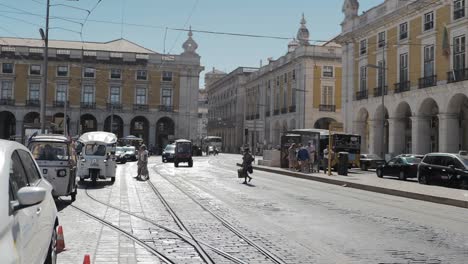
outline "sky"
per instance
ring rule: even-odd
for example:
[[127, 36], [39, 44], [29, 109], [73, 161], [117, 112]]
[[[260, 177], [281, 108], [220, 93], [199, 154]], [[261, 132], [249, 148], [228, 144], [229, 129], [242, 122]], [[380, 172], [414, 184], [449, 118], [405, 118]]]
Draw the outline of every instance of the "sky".
[[[100, 0], [50, 0], [52, 5], [50, 9], [50, 39], [81, 40], [103, 42], [121, 38], [121, 37], [160, 53], [181, 54], [183, 42], [187, 39], [187, 32], [169, 30], [165, 28], [186, 28], [190, 26], [196, 30], [200, 30], [286, 37], [295, 37], [298, 29], [302, 13], [304, 13], [311, 40], [328, 40], [339, 34], [341, 29], [340, 24], [343, 20], [342, 8], [343, 0], [179, 0]], [[210, 71], [214, 67], [225, 72], [229, 72], [240, 66], [258, 67], [261, 59], [264, 64], [270, 56], [275, 59], [285, 54], [289, 40], [283, 40], [195, 33], [193, 37], [199, 46], [197, 52], [201, 57], [201, 63], [205, 68], [200, 79], [200, 87], [204, 86], [203, 77], [205, 72]], [[0, 35], [12, 37], [40, 38], [39, 27], [45, 27], [46, 0], [20, 0], [12, 1], [0, 0]], [[360, 0], [360, 13], [384, 1], [382, 0]], [[92, 10], [84, 26], [75, 22], [83, 22], [88, 15], [88, 10]], [[70, 18], [66, 20], [53, 17]]]

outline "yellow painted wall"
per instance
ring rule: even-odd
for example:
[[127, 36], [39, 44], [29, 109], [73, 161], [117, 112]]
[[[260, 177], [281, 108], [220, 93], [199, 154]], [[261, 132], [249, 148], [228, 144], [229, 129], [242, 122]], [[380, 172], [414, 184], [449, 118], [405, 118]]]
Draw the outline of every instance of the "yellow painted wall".
[[69, 97], [70, 105], [73, 106], [77, 105], [76, 106], [80, 105], [80, 100], [81, 94], [80, 96], [81, 87], [81, 83], [80, 79], [81, 73], [81, 67], [75, 67], [71, 66], [70, 69], [70, 77], [71, 77], [69, 85]]
[[122, 69], [122, 75], [121, 96], [121, 101], [124, 106], [128, 106], [132, 107], [135, 102], [135, 91], [136, 87], [135, 80], [136, 71], [133, 69], [126, 68]]
[[[371, 64], [376, 65], [376, 57], [375, 53], [377, 50], [377, 36], [371, 36], [368, 41], [368, 52], [367, 50], [368, 58], [368, 64]], [[368, 93], [369, 95], [373, 94], [375, 88], [377, 87], [376, 80], [375, 76], [377, 75], [377, 70], [374, 68], [370, 68], [370, 66], [367, 70], [368, 77], [367, 81], [367, 85]]]
[[387, 63], [387, 79], [388, 89], [390, 90], [394, 90], [394, 83], [397, 83], [397, 72], [398, 68], [397, 61], [397, 45], [396, 47], [398, 36], [397, 37], [398, 31], [397, 27], [393, 27], [387, 31], [387, 47], [386, 51]]
[[110, 66], [109, 68], [102, 65], [97, 65], [96, 68], [95, 90], [96, 107], [99, 108], [106, 108], [109, 94], [109, 90]]
[[148, 103], [150, 108], [154, 108], [160, 105], [161, 99], [161, 93], [160, 89], [161, 85], [161, 72], [151, 70], [149, 73], [148, 98]]
[[410, 43], [415, 45], [409, 45], [409, 75], [410, 81], [411, 86], [417, 85], [420, 77], [422, 77], [421, 69], [421, 65], [423, 61], [421, 57], [421, 51], [424, 47], [420, 45], [421, 43], [420, 39], [416, 37], [422, 33], [422, 17], [418, 17], [410, 21], [409, 25], [410, 31]]
[[341, 109], [342, 104], [341, 100], [342, 90], [342, 77], [341, 79], [342, 73], [342, 67], [335, 67], [335, 80], [336, 78], [335, 85], [335, 98], [334, 98], [336, 109]]
[[[436, 30], [438, 31], [437, 38], [437, 44], [435, 49], [435, 53], [436, 59], [435, 58], [437, 79], [440, 80], [447, 80], [447, 72], [451, 70], [450, 63], [450, 56], [444, 56], [443, 51], [442, 45], [443, 41], [443, 36], [445, 25], [449, 23], [451, 19], [451, 10], [450, 6], [445, 6], [437, 10], [436, 15]], [[453, 50], [453, 48], [450, 49]]]
[[27, 96], [28, 90], [28, 75], [29, 65], [27, 64], [15, 64], [15, 73], [16, 75], [14, 91], [15, 100], [16, 104], [24, 104], [27, 99], [28, 95]]

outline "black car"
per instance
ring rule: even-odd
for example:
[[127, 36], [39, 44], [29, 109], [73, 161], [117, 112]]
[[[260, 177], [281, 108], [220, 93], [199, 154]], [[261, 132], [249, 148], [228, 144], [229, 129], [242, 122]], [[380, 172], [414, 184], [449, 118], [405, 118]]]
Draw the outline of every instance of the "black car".
[[175, 144], [168, 144], [164, 150], [163, 149], [162, 157], [162, 161], [163, 163], [168, 162], [172, 162], [174, 161], [175, 153]]
[[367, 171], [369, 169], [375, 169], [380, 165], [381, 165], [385, 164], [385, 160], [381, 159], [380, 157], [375, 154], [361, 154], [360, 157], [360, 166], [361, 170]]
[[459, 187], [466, 190], [468, 189], [468, 153], [464, 152], [460, 152], [459, 154], [441, 153], [433, 153], [427, 154], [419, 165], [418, 170], [418, 181], [422, 184], [427, 184], [438, 183], [447, 186]]
[[405, 180], [408, 178], [416, 178], [417, 174], [418, 166], [421, 161], [421, 157], [417, 155], [411, 155], [406, 154], [395, 157], [383, 165], [379, 165], [376, 171], [377, 176], [381, 178], [384, 176], [393, 176], [397, 177], [401, 180]]

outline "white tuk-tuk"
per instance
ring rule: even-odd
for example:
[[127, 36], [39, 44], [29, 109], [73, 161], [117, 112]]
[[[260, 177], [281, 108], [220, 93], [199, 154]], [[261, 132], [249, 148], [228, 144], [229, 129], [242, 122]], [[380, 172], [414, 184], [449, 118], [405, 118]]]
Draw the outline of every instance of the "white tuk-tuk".
[[57, 135], [49, 134], [47, 135], [39, 135], [32, 137], [29, 141], [28, 147], [32, 153], [37, 163], [42, 171], [43, 176], [52, 184], [53, 188], [52, 194], [54, 197], [65, 196], [71, 196], [71, 200], [75, 201], [77, 193], [76, 172], [76, 156], [74, 151], [72, 142], [69, 139], [62, 135]]
[[106, 132], [89, 132], [82, 135], [78, 140], [81, 145], [80, 161], [78, 163], [78, 175], [81, 183], [86, 179], [90, 179], [95, 182], [99, 179], [105, 179], [110, 178], [112, 183], [115, 181], [116, 169], [117, 166], [115, 156], [117, 138], [115, 134]]

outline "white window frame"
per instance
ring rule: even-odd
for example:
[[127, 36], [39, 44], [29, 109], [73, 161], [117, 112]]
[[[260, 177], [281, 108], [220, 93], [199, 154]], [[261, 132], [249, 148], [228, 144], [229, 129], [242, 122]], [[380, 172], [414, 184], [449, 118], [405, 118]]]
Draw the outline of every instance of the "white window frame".
[[[409, 38], [409, 22], [405, 21], [405, 22], [400, 23], [398, 27], [398, 37], [399, 41], [401, 41], [408, 40]], [[405, 38], [401, 38], [402, 32], [402, 26], [405, 25], [406, 29], [406, 36]]]
[[[434, 30], [436, 21], [435, 20], [435, 13], [434, 11], [430, 11], [423, 14], [423, 20], [422, 18], [423, 25], [422, 30], [423, 28], [423, 32], [427, 32], [433, 30]], [[426, 24], [429, 24], [427, 23], [432, 23], [432, 27], [428, 29], [426, 29]], [[431, 18], [431, 20], [426, 20], [427, 18]]]
[[[122, 87], [121, 85], [111, 84], [109, 87], [109, 97], [108, 102], [112, 104], [121, 104], [122, 100]], [[118, 88], [119, 94], [118, 92], [118, 97], [118, 101], [113, 101], [113, 96], [117, 95], [117, 94], [114, 94], [113, 91], [114, 88]]]
[[[2, 79], [4, 80], [0, 80], [0, 99], [14, 99], [14, 81], [12, 80], [6, 79]], [[4, 91], [3, 84], [5, 82], [10, 82], [10, 97], [4, 97], [3, 95]]]
[[[116, 80], [121, 80], [122, 78], [122, 69], [118, 68], [111, 68], [109, 74], [109, 79]], [[114, 73], [114, 71], [119, 73], [119, 78], [115, 78], [111, 76], [114, 74]]]
[[[30, 72], [28, 72], [30, 76], [38, 76], [42, 75], [42, 65], [38, 64], [30, 64], [29, 71]], [[35, 67], [39, 67], [39, 74], [33, 74], [31, 73], [33, 66]]]
[[[436, 50], [435, 49], [435, 45], [433, 44], [429, 44], [431, 45], [425, 45], [423, 48], [423, 77], [427, 77], [434, 76], [436, 72], [435, 65], [435, 54]], [[431, 61], [432, 73], [433, 74], [427, 75], [426, 73], [426, 62], [430, 63]], [[428, 56], [428, 54], [432, 54], [431, 56]]]
[[[464, 53], [464, 68], [468, 68], [467, 57], [467, 46], [466, 48], [467, 42], [467, 35], [465, 34], [460, 34], [462, 35], [457, 35], [453, 37], [452, 38], [452, 54], [451, 58], [452, 62], [451, 65], [452, 70], [460, 70], [462, 69], [455, 68], [455, 53], [456, 51], [458, 55]], [[457, 52], [456, 50], [455, 40], [458, 38], [464, 38], [465, 40], [465, 42], [464, 51]], [[460, 47], [463, 47], [461, 44]]]
[[[147, 105], [148, 103], [148, 90], [147, 86], [141, 85], [137, 85], [135, 89], [135, 104], [140, 105]], [[143, 89], [145, 90], [144, 99], [145, 97], [144, 103], [140, 103], [138, 100], [138, 97], [142, 95], [139, 95], [138, 92], [139, 90], [143, 90]]]
[[378, 48], [384, 48], [386, 43], [386, 31], [381, 31], [383, 32], [379, 32], [377, 36], [378, 42]]
[[[161, 91], [161, 104], [162, 106], [171, 107], [173, 106], [173, 98], [174, 96], [173, 89], [167, 88], [162, 88]], [[166, 96], [164, 95], [164, 91], [169, 91], [170, 93], [170, 105], [165, 104], [165, 102], [164, 98], [168, 96]]]
[[[11, 62], [3, 62], [2, 65], [2, 69], [1, 73], [4, 74], [15, 74], [15, 63]], [[11, 64], [12, 66], [12, 72], [10, 73], [5, 73], [4, 70], [4, 65], [6, 64]]]
[[[466, 8], [467, 8], [466, 4], [466, 0], [453, 0], [452, 11], [452, 17], [453, 21], [456, 21], [465, 18], [467, 14], [467, 12]], [[455, 12], [460, 11], [458, 10], [463, 10], [463, 15], [458, 18], [455, 18]], [[457, 8], [457, 3], [459, 3], [461, 4], [461, 8]]]
[[[368, 75], [367, 66], [363, 65], [364, 66], [360, 66], [359, 75], [359, 91], [368, 91], [367, 82], [368, 84]], [[364, 85], [365, 83], [364, 87], [365, 86], [363, 90], [363, 83]]]
[[[84, 84], [82, 90], [82, 98], [80, 103], [96, 103], [96, 86], [93, 84]], [[85, 101], [86, 87], [92, 87], [92, 95], [93, 100], [90, 102]]]
[[[135, 80], [140, 81], [147, 81], [148, 79], [148, 71], [146, 70], [137, 70], [136, 73]], [[140, 79], [138, 78], [143, 76], [143, 75], [138, 74], [144, 72], [145, 74], [144, 73], [144, 79]]]
[[[28, 85], [28, 92], [27, 96], [28, 100], [40, 100], [41, 83], [39, 82], [29, 82]], [[31, 98], [31, 87], [32, 85], [36, 85], [38, 86], [37, 93], [38, 94], [37, 98]]]
[[[335, 105], [335, 88], [333, 85], [329, 84], [325, 84], [321, 86], [321, 94], [320, 98], [321, 102], [321, 105]], [[326, 100], [324, 102], [325, 88], [325, 87], [330, 88], [331, 93], [331, 98], [330, 96], [331, 101], [332, 102], [328, 102], [328, 100]]]
[[[69, 89], [69, 84], [67, 83], [60, 82], [56, 84], [55, 91], [55, 97], [54, 95], [55, 101], [60, 102], [64, 102], [68, 101], [68, 96], [67, 98], [68, 92], [67, 94], [67, 89]], [[58, 96], [57, 96], [59, 92], [59, 87], [61, 87], [62, 86], [66, 86], [65, 90], [63, 91], [64, 93], [65, 100], [59, 100]]]
[[[327, 78], [333, 78], [334, 76], [334, 66], [330, 65], [326, 65], [322, 66], [322, 77]], [[328, 76], [324, 73], [331, 73], [331, 76]], [[331, 69], [331, 71], [326, 71], [327, 67], [329, 69]]]
[[[410, 80], [409, 67], [409, 54], [410, 53], [407, 52], [399, 54], [398, 68], [399, 76], [398, 81], [399, 83], [406, 82]], [[406, 71], [406, 78], [404, 79], [402, 79], [402, 77], [401, 73], [403, 72], [403, 67]], [[406, 58], [405, 59], [402, 63], [402, 58]], [[401, 66], [405, 66], [406, 64], [406, 68]]]
[[[69, 77], [69, 66], [60, 65], [56, 67], [56, 77]], [[66, 69], [66, 74], [65, 76], [61, 76], [59, 75], [60, 69], [61, 68], [66, 68], [67, 70]]]
[[[364, 39], [359, 42], [359, 54], [360, 56], [364, 56], [367, 55], [368, 50], [367, 39]], [[364, 49], [364, 53], [363, 51]]]
[[[84, 67], [83, 70], [83, 78], [90, 79], [95, 79], [96, 77], [96, 68], [92, 67]], [[93, 77], [86, 77], [87, 70], [91, 70], [91, 71], [87, 73], [91, 73], [91, 72], [93, 73]]]
[[[161, 81], [164, 82], [173, 82], [173, 79], [174, 75], [172, 71], [163, 71], [161, 74]], [[170, 76], [170, 80], [164, 80], [167, 78], [168, 79]]]

